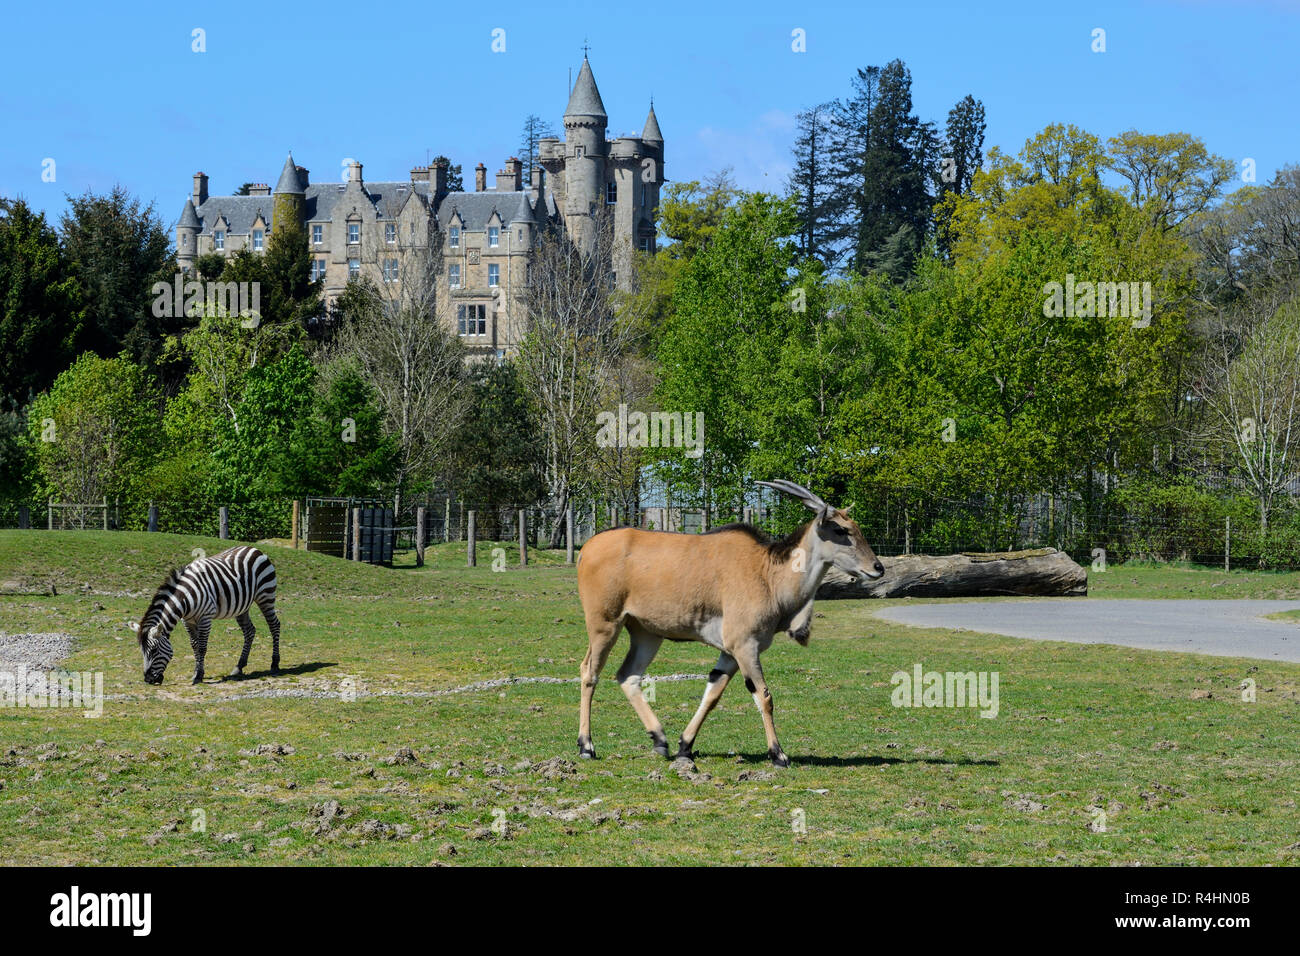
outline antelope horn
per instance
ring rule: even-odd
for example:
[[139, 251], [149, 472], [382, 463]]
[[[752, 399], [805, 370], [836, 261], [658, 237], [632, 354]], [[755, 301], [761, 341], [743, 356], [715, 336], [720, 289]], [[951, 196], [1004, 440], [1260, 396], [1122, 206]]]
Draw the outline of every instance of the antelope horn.
[[809, 508], [818, 512], [829, 511], [830, 507], [823, 499], [807, 489], [793, 482], [782, 479], [777, 479], [772, 481], [758, 481], [757, 484], [766, 486], [797, 498]]

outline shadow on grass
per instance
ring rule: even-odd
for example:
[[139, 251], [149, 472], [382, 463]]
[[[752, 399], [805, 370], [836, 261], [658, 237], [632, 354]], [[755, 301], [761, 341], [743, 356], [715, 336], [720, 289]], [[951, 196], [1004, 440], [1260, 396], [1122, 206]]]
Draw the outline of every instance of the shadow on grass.
[[[787, 754], [793, 766], [857, 767], [862, 766], [870, 767], [886, 765], [911, 764], [925, 764], [955, 766], [999, 766], [1000, 762], [996, 760], [978, 760], [964, 757], [951, 759], [917, 757], [913, 758], [876, 756], [872, 755], [830, 756]], [[770, 764], [771, 760], [765, 751], [761, 753], [739, 754], [746, 763]], [[724, 756], [697, 753], [697, 757], [702, 756]]]
[[305, 674], [326, 668], [339, 666], [336, 662], [308, 662], [290, 667], [282, 667], [278, 673], [274, 674], [269, 669], [261, 670], [247, 670], [242, 677], [226, 677], [225, 681], [244, 681], [253, 679], [272, 678]]

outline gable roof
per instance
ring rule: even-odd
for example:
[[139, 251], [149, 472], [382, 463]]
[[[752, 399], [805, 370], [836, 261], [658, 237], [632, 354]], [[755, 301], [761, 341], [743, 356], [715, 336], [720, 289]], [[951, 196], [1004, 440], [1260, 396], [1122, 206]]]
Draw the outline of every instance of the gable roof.
[[515, 191], [452, 192], [445, 197], [438, 211], [439, 225], [444, 228], [449, 223], [454, 213], [458, 213], [465, 229], [469, 231], [484, 231], [494, 212], [503, 224], [517, 222], [535, 222], [528, 191]]

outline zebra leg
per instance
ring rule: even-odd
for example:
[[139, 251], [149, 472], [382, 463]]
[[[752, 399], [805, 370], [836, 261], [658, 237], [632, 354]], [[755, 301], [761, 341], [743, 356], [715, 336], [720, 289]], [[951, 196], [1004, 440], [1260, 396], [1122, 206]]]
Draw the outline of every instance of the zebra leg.
[[192, 684], [201, 683], [204, 677], [204, 661], [208, 639], [211, 627], [211, 618], [204, 618], [198, 622], [196, 627], [191, 631], [191, 639], [192, 647], [195, 657], [195, 671]]
[[252, 623], [249, 613], [245, 613], [237, 616], [236, 620], [242, 631], [244, 638], [243, 649], [237, 665], [229, 676], [233, 678], [243, 676], [243, 669], [247, 665], [255, 635], [255, 629]]
[[278, 674], [280, 661], [279, 646], [280, 623], [274, 605], [274, 599], [271, 598], [259, 605], [269, 628], [272, 640], [272, 649], [271, 670], [272, 674]]

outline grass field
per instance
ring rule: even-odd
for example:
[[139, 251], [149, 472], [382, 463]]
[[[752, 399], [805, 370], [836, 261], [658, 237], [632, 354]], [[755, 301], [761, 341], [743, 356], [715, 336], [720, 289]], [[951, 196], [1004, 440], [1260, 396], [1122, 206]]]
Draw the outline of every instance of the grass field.
[[[891, 625], [871, 613], [888, 602], [821, 602], [808, 649], [781, 636], [764, 657], [782, 741], [795, 766], [777, 771], [767, 762], [760, 718], [742, 687], [731, 688], [700, 734], [696, 771], [679, 773], [653, 754], [640, 723], [614, 682], [605, 679], [597, 691], [593, 726], [599, 761], [576, 759], [577, 670], [586, 642], [573, 571], [552, 553], [532, 553], [529, 568], [492, 572], [492, 545], [483, 545], [478, 569], [464, 569], [463, 545], [436, 548], [427, 567], [383, 569], [267, 546], [279, 570], [285, 675], [269, 676], [269, 641], [261, 621], [247, 680], [188, 684], [192, 659], [182, 632], [162, 687], [144, 685], [135, 637], [127, 630], [168, 568], [229, 543], [159, 534], [0, 531], [0, 634], [61, 631], [79, 639], [67, 669], [103, 672], [106, 701], [98, 720], [71, 710], [0, 709], [0, 860], [5, 863], [162, 864], [755, 864], [1295, 864], [1300, 861], [1297, 665], [1019, 640]], [[1300, 575], [1115, 566], [1092, 579], [1093, 594], [1109, 597], [1300, 597]], [[918, 663], [937, 671], [997, 671], [1001, 711], [991, 720], [968, 708], [894, 708], [889, 677]], [[656, 683], [654, 706], [674, 739], [697, 706], [704, 682], [692, 679]], [[703, 645], [665, 645], [650, 674], [704, 674], [716, 658]], [[207, 673], [226, 674], [239, 654], [239, 633], [233, 620], [214, 625]], [[477, 682], [510, 676], [553, 680], [461, 689]], [[1248, 676], [1257, 681], [1257, 701], [1244, 702], [1238, 685]]]

